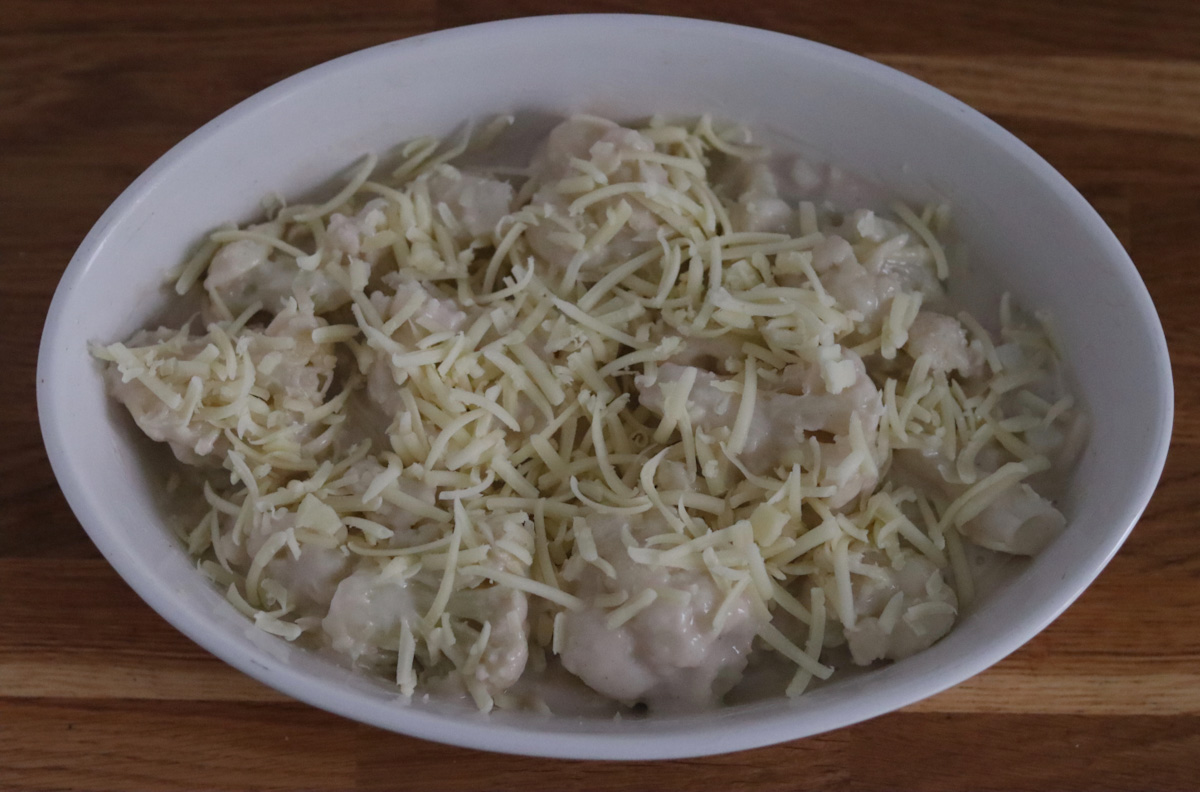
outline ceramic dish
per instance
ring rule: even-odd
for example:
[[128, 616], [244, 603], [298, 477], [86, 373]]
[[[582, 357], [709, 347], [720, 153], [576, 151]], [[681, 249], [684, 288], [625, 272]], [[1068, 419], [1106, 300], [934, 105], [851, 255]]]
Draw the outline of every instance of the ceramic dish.
[[[1052, 166], [996, 124], [944, 93], [889, 68], [816, 43], [765, 31], [684, 19], [614, 15], [547, 17], [494, 23], [425, 35], [355, 53], [296, 75], [237, 105], [180, 143], [136, 180], [96, 223], [66, 270], [47, 318], [39, 359], [39, 411], [48, 454], [69, 503], [99, 549], [129, 584], [168, 621], [218, 657], [278, 690], [332, 712], [405, 734], [493, 751], [576, 758], [645, 759], [720, 753], [794, 739], [847, 725], [915, 702], [975, 675], [1021, 646], [1052, 621], [1093, 581], [1133, 528], [1159, 479], [1170, 435], [1173, 393], [1166, 345], [1154, 307], [1130, 259], [1100, 217]], [[1092, 437], [1060, 504], [1070, 520], [1065, 533], [1034, 560], [1010, 566], [999, 586], [973, 608], [946, 638], [913, 658], [863, 673], [846, 675], [795, 700], [771, 700], [687, 716], [614, 721], [497, 711], [487, 716], [432, 701], [401, 702], [393, 689], [258, 631], [205, 580], [163, 523], [153, 475], [146, 474], [146, 446], [122, 410], [108, 399], [86, 342], [123, 338], [158, 314], [169, 301], [162, 276], [205, 231], [227, 220], [249, 221], [264, 193], [307, 194], [365, 151], [380, 151], [417, 134], [447, 134], [465, 119], [514, 112], [537, 132], [573, 110], [629, 120], [655, 113], [716, 116], [744, 122], [776, 149], [804, 150], [914, 198], [937, 197], [953, 205], [958, 234], [968, 255], [960, 300], [985, 300], [1007, 288], [1022, 306], [1051, 313], [1078, 394], [1093, 419]]]

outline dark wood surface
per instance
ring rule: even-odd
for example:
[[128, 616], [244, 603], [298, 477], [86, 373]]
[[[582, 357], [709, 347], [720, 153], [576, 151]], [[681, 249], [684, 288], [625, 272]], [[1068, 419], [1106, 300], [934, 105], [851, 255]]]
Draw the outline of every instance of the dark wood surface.
[[[0, 789], [523, 789], [885, 789], [1200, 790], [1200, 259], [1200, 4], [1192, 0], [1009, 1], [647, 0], [489, 2], [485, 0], [174, 2], [154, 0], [6, 0], [0, 7], [0, 321], [2, 332], [0, 423]], [[571, 11], [645, 11], [701, 16], [798, 34], [876, 58], [940, 86], [996, 119], [1039, 151], [1091, 200], [1130, 251], [1162, 315], [1174, 363], [1177, 409], [1173, 446], [1159, 490], [1128, 544], [1077, 604], [1022, 650], [970, 682], [905, 710], [823, 736], [755, 751], [689, 761], [626, 764], [551, 761], [492, 755], [426, 743], [362, 726], [288, 700], [222, 664], [169, 627], [134, 595], [100, 557], [66, 506], [51, 474], [36, 423], [35, 364], [42, 322], [60, 273], [91, 224], [132, 179], [179, 139], [229, 106], [291, 73], [353, 50], [422, 32], [495, 18]]]

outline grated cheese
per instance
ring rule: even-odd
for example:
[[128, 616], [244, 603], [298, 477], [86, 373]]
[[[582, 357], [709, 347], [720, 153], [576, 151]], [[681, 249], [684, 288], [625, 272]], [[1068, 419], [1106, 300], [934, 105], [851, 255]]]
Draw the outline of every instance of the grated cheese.
[[[207, 327], [142, 333], [127, 342], [90, 346], [114, 390], [150, 437], [170, 443], [178, 458], [210, 469], [196, 490], [205, 514], [179, 531], [234, 607], [265, 631], [291, 641], [318, 641], [331, 591], [315, 611], [288, 575], [313, 562], [374, 576], [370, 597], [392, 592], [412, 611], [367, 640], [372, 661], [395, 659], [395, 684], [406, 698], [452, 675], [483, 711], [513, 703], [491, 676], [506, 641], [532, 641], [531, 667], [573, 649], [573, 613], [592, 611], [609, 632], [643, 630], [660, 608], [698, 609], [710, 641], [722, 639], [746, 618], [763, 646], [797, 667], [787, 691], [794, 696], [834, 671], [820, 661], [825, 646], [872, 617], [889, 633], [902, 620], [919, 632], [957, 609], [935, 585], [921, 602], [896, 592], [868, 613], [859, 594], [865, 584], [890, 585], [901, 566], [919, 558], [950, 580], [959, 609], [976, 595], [966, 554], [974, 520], [1050, 462], [1046, 444], [1075, 424], [1075, 401], [1057, 388], [1055, 346], [1041, 318], [1024, 319], [1007, 296], [1001, 301], [999, 342], [970, 314], [958, 314], [972, 373], [947, 369], [937, 346], [914, 358], [919, 318], [938, 303], [950, 263], [938, 235], [945, 226], [944, 206], [875, 213], [810, 201], [789, 206], [786, 221], [763, 232], [751, 220], [760, 196], [711, 180], [724, 169], [750, 173], [767, 161], [746, 135], [704, 117], [689, 126], [653, 119], [636, 146], [608, 141], [562, 155], [555, 169], [532, 165], [520, 191], [449, 164], [488, 142], [512, 120], [501, 118], [448, 144], [428, 137], [405, 144], [389, 180], [367, 154], [329, 200], [297, 206], [273, 202], [267, 223], [217, 229], [172, 275], [179, 295], [202, 286]], [[910, 453], [937, 459], [931, 478], [898, 488], [892, 478]], [[222, 281], [250, 250], [254, 283]], [[528, 618], [511, 619], [488, 602], [529, 600]], [[590, 133], [614, 129], [601, 119], [579, 117]], [[629, 563], [653, 576], [627, 582]], [[590, 593], [585, 576], [596, 576], [608, 588]], [[490, 189], [507, 211], [487, 212]], [[620, 558], [605, 555], [615, 540], [619, 524]]]

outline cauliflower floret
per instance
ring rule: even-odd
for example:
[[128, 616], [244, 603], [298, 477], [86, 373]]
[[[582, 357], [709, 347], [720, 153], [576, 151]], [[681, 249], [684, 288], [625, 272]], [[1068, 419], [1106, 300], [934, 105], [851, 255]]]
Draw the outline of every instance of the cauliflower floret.
[[731, 334], [726, 334], [715, 338], [699, 337], [682, 337], [679, 351], [669, 359], [669, 363], [695, 367], [723, 375], [730, 374], [730, 362], [744, 360], [743, 339]]
[[900, 660], [929, 647], [951, 629], [956, 618], [958, 603], [954, 590], [944, 581], [941, 571], [929, 560], [914, 553], [905, 553], [898, 567], [878, 566], [879, 577], [855, 577], [854, 608], [857, 617], [854, 626], [845, 628], [844, 632], [854, 663], [866, 666], [879, 659]]
[[397, 384], [395, 380], [395, 369], [385, 355], [376, 354], [367, 372], [366, 391], [370, 399], [383, 413], [390, 421], [395, 419], [402, 413], [407, 411], [401, 395], [402, 386]]
[[[548, 213], [526, 231], [526, 238], [536, 254], [555, 269], [565, 270], [574, 264], [582, 277], [594, 277], [612, 263], [627, 260], [655, 245], [662, 225], [658, 217], [634, 198], [619, 196], [594, 202], [584, 210], [573, 214], [569, 208], [580, 193], [560, 190], [560, 179], [581, 174], [571, 162], [575, 159], [589, 162], [603, 173], [609, 185], [631, 182], [659, 185], [668, 184], [667, 172], [658, 164], [637, 159], [637, 155], [655, 151], [653, 142], [634, 130], [618, 126], [612, 122], [584, 116], [570, 119], [554, 129], [533, 165], [534, 178], [539, 186], [530, 202], [531, 208]], [[602, 246], [587, 248], [586, 244], [623, 202], [630, 209], [629, 217], [617, 233]]]
[[[837, 487], [830, 504], [839, 508], [865, 490], [873, 488], [878, 480], [867, 464], [846, 464], [858, 459], [850, 435], [852, 420], [857, 417], [866, 447], [873, 452], [880, 419], [883, 414], [882, 399], [859, 357], [844, 349], [843, 358], [853, 370], [853, 384], [831, 394], [820, 367], [796, 364], [786, 367], [775, 390], [760, 389], [740, 460], [750, 471], [760, 474], [802, 461], [807, 432], [833, 434], [832, 442], [821, 442], [823, 472], [826, 478], [821, 483]], [[684, 407], [693, 426], [711, 432], [732, 430], [741, 402], [733, 377], [723, 377], [701, 369], [667, 362], [659, 367], [656, 376], [640, 375], [635, 378], [640, 404], [662, 416], [668, 392], [687, 377], [693, 381]]]
[[493, 695], [510, 687], [518, 681], [525, 669], [529, 653], [528, 597], [525, 593], [497, 586], [461, 591], [453, 597], [447, 609], [452, 613], [480, 624], [487, 623], [490, 629], [487, 645], [476, 666], [469, 671], [471, 678], [483, 684], [485, 690]]
[[[940, 299], [943, 292], [932, 268], [932, 264], [908, 247], [909, 234], [899, 232], [894, 224], [867, 212], [853, 214], [839, 230], [861, 240], [856, 246], [840, 233], [829, 233], [812, 248], [812, 267], [820, 276], [823, 285], [843, 309], [861, 314], [865, 330], [877, 330], [894, 297], [902, 292], [922, 294], [928, 300]], [[781, 285], [804, 286], [806, 281], [804, 275], [786, 274], [779, 278]]]
[[[104, 371], [108, 392], [126, 407], [139, 428], [154, 441], [167, 443], [177, 458], [187, 464], [205, 464], [207, 460], [220, 458], [227, 447], [221, 429], [194, 417], [188, 420], [177, 410], [173, 410], [138, 379], [124, 381], [119, 367], [111, 366]], [[148, 347], [174, 341], [170, 352], [181, 360], [191, 360], [205, 348], [206, 342], [203, 337], [187, 337], [179, 331], [162, 328], [152, 331], [138, 331], [125, 344], [130, 348]]]
[[[985, 506], [981, 512], [961, 525], [959, 529], [966, 537], [982, 547], [1016, 555], [1036, 555], [1056, 537], [1066, 525], [1066, 518], [1056, 507], [1026, 483], [1019, 483], [1005, 490]], [[893, 473], [910, 480], [919, 486], [933, 490], [946, 500], [952, 501], [968, 489], [969, 485], [961, 481], [953, 464], [939, 451], [922, 452], [910, 449], [895, 451], [893, 458]], [[995, 444], [988, 444], [976, 455], [975, 464], [978, 475], [987, 475], [998, 469], [1005, 461], [1005, 452]]]
[[[390, 297], [382, 292], [376, 292], [371, 295], [371, 301], [385, 321], [391, 319], [409, 304], [410, 300], [419, 299], [421, 303], [401, 330], [400, 340], [406, 343], [413, 343], [421, 337], [429, 333], [456, 331], [464, 327], [470, 317], [462, 308], [458, 300], [440, 295], [430, 287], [392, 274], [384, 278], [387, 285], [394, 290]], [[405, 329], [410, 335], [402, 335]]]
[[730, 378], [719, 376], [709, 371], [673, 363], [660, 365], [655, 376], [643, 374], [635, 378], [640, 404], [662, 416], [668, 395], [685, 378], [694, 378], [688, 394], [685, 408], [693, 426], [709, 430], [732, 425], [740, 403], [740, 397], [736, 392]]
[[535, 155], [531, 165], [532, 175], [542, 184], [556, 182], [571, 172], [573, 159], [587, 160], [593, 156], [593, 148], [603, 140], [611, 145], [599, 147], [595, 152], [602, 164], [612, 169], [619, 166], [616, 148], [610, 144], [621, 140], [622, 133], [634, 133], [635, 137], [626, 136], [624, 141], [629, 147], [644, 151], [653, 151], [653, 144], [642, 136], [611, 121], [591, 116], [574, 116], [559, 124], [549, 132], [545, 142]]
[[919, 311], [908, 331], [908, 339], [904, 347], [914, 359], [926, 355], [931, 359], [930, 370], [944, 372], [957, 371], [968, 377], [974, 376], [980, 372], [983, 362], [982, 355], [978, 348], [969, 344], [965, 330], [956, 318], [928, 311]]
[[340, 258], [341, 254], [359, 257], [372, 264], [379, 256], [379, 250], [363, 253], [362, 244], [365, 239], [376, 234], [387, 221], [386, 210], [389, 204], [385, 199], [377, 198], [368, 202], [352, 217], [339, 212], [332, 213], [329, 218], [323, 243], [323, 250], [334, 258]]
[[329, 311], [350, 302], [349, 294], [335, 281], [320, 270], [308, 271], [299, 269], [293, 260], [271, 250], [267, 245], [253, 240], [235, 240], [219, 249], [210, 263], [203, 286], [212, 299], [222, 303], [236, 316], [258, 301], [266, 312], [273, 313], [282, 310], [288, 301], [293, 299], [310, 300], [319, 314]]
[[[397, 330], [394, 338], [404, 346], [414, 347], [419, 339], [430, 333], [462, 331], [471, 317], [459, 307], [457, 300], [438, 296], [430, 289], [417, 283], [388, 276], [384, 280], [396, 290], [391, 298], [380, 291], [373, 293], [370, 299], [386, 322], [406, 307], [412, 299], [421, 299], [420, 305], [405, 324]], [[394, 418], [404, 411], [404, 405], [397, 382], [397, 373], [390, 356], [381, 352], [376, 352], [367, 373], [367, 394], [388, 418]]]
[[[338, 585], [350, 572], [351, 560], [338, 549], [301, 542], [297, 544], [300, 551], [298, 558], [286, 547], [277, 552], [263, 569], [263, 579], [276, 581], [287, 592], [289, 612], [293, 614], [322, 616], [327, 610]], [[256, 513], [244, 536], [235, 541], [232, 532], [232, 518], [225, 520], [227, 528], [218, 536], [219, 554], [233, 567], [245, 573], [267, 540], [273, 535], [296, 527], [297, 513], [287, 509], [278, 509], [273, 511]]]
[[828, 371], [822, 366], [806, 364], [790, 364], [783, 369], [777, 388], [782, 395], [796, 395], [797, 400], [785, 400], [781, 402], [794, 410], [795, 418], [806, 432], [824, 431], [839, 435], [849, 432], [851, 419], [857, 415], [868, 437], [872, 437], [883, 414], [882, 398], [860, 357], [848, 349], [841, 349], [839, 363], [848, 364], [853, 377], [852, 382], [835, 393], [830, 390]]
[[[487, 643], [475, 664], [459, 667], [445, 655], [431, 658], [424, 643], [419, 645], [416, 661], [422, 685], [448, 693], [463, 693], [471, 680], [479, 683], [492, 696], [513, 685], [522, 676], [528, 657], [528, 596], [523, 592], [487, 585], [453, 591], [445, 607], [454, 635], [445, 637], [449, 642], [469, 645], [479, 638], [487, 624]], [[364, 665], [377, 665], [398, 647], [402, 626], [407, 622], [412, 629], [428, 613], [438, 591], [442, 572], [425, 570], [407, 576], [364, 562], [354, 573], [341, 582], [321, 626], [333, 649]], [[510, 553], [492, 547], [490, 563], [504, 570], [521, 571], [524, 565]], [[500, 525], [482, 526], [486, 535], [493, 532], [512, 540], [515, 536], [512, 522], [499, 521]], [[465, 649], [455, 655], [467, 656]]]
[[734, 231], [763, 232], [789, 232], [795, 220], [795, 211], [788, 203], [780, 198], [776, 176], [766, 162], [752, 161], [743, 164], [736, 173], [734, 181], [738, 199], [730, 209], [729, 214]]
[[[404, 547], [420, 545], [437, 539], [438, 530], [436, 526], [422, 523], [421, 518], [378, 495], [371, 500], [363, 503], [363, 516], [392, 530], [394, 535], [385, 542], [389, 547]], [[379, 475], [385, 472], [385, 468], [374, 457], [368, 457], [350, 467], [341, 479], [348, 494], [362, 498]], [[436, 505], [436, 488], [428, 484], [402, 475], [395, 479], [395, 486], [403, 493], [431, 506]]]
[[313, 305], [297, 306], [293, 301], [289, 303], [260, 334], [251, 330], [243, 331], [250, 339], [250, 354], [256, 365], [256, 385], [267, 388], [272, 394], [283, 398], [303, 401], [314, 406], [321, 404], [332, 381], [337, 360], [330, 344], [314, 342], [311, 331], [328, 325], [326, 320], [313, 314]]
[[265, 294], [270, 296], [263, 304], [290, 294], [293, 272], [279, 262], [268, 258], [272, 248], [259, 241], [244, 239], [227, 243], [216, 252], [209, 264], [204, 284], [206, 290], [211, 294], [215, 293], [231, 310], [239, 313]]
[[[622, 530], [631, 529], [643, 534], [655, 532], [651, 525], [663, 525], [654, 517], [639, 515], [640, 525], [621, 517], [594, 515], [587, 518], [599, 556], [612, 569], [613, 575], [575, 555], [564, 574], [568, 590], [585, 601], [585, 609], [565, 612], [560, 629], [562, 664], [594, 690], [626, 704], [644, 703], [657, 711], [690, 711], [714, 706], [742, 676], [757, 629], [748, 597], [738, 600], [719, 629], [714, 629], [713, 619], [724, 595], [705, 573], [638, 564], [630, 558], [622, 540]], [[620, 591], [634, 598], [646, 590], [661, 592], [651, 604], [620, 626], [609, 628], [610, 608], [597, 603], [597, 599]]]
[[399, 644], [401, 626], [406, 620], [411, 623], [420, 618], [411, 582], [398, 578], [383, 578], [375, 567], [364, 565], [340, 582], [333, 597], [327, 614], [322, 621], [322, 628], [333, 649], [350, 657], [353, 662], [370, 665], [378, 661], [380, 649], [394, 650]]
[[979, 514], [961, 526], [962, 533], [982, 547], [1018, 555], [1035, 555], [1047, 546], [1065, 527], [1066, 520], [1063, 514], [1027, 484], [1022, 483], [1004, 491]]
[[490, 241], [500, 220], [511, 212], [514, 195], [512, 186], [505, 182], [462, 172], [450, 165], [439, 166], [429, 179], [429, 189], [431, 200], [436, 204], [445, 204], [456, 223], [456, 238], [460, 241], [469, 241], [482, 238]]
[[[257, 240], [240, 238], [218, 248], [208, 267], [203, 286], [210, 297], [221, 302], [236, 316], [258, 301], [269, 314], [282, 310], [290, 299], [313, 302], [316, 314], [326, 313], [349, 303], [351, 298], [341, 283], [320, 267], [315, 270], [304, 270], [290, 257]], [[343, 256], [352, 256], [374, 266], [384, 248], [364, 252], [362, 241], [377, 233], [387, 222], [385, 210], [388, 204], [384, 199], [372, 199], [353, 215], [336, 212], [329, 215], [320, 249], [323, 264], [339, 262]], [[273, 236], [280, 232], [278, 221], [249, 226], [247, 230]]]
[[[832, 269], [858, 263], [852, 245], [844, 238], [836, 234], [828, 234], [812, 248], [813, 255], [812, 264], [814, 271], [820, 274], [824, 274]], [[803, 281], [798, 281], [796, 285], [803, 285]]]
[[[263, 331], [244, 327], [233, 341], [239, 355], [249, 355], [255, 387], [267, 390], [277, 410], [296, 412], [284, 402], [298, 402], [314, 407], [320, 405], [331, 382], [336, 359], [329, 345], [312, 342], [311, 329], [327, 325], [325, 320], [312, 314], [310, 305], [301, 310], [292, 300]], [[237, 424], [238, 416], [212, 418], [202, 409], [213, 404], [224, 405], [228, 398], [226, 382], [211, 378], [201, 379], [203, 387], [196, 409], [187, 410], [183, 399], [173, 408], [136, 378], [126, 380], [120, 366], [107, 368], [105, 375], [110, 393], [125, 405], [141, 430], [153, 440], [168, 443], [178, 460], [193, 465], [217, 464], [229, 447], [222, 433]], [[211, 332], [201, 336], [191, 336], [185, 331], [159, 330], [134, 333], [125, 346], [136, 354], [147, 356], [151, 368], [171, 382], [169, 386], [182, 395], [190, 385], [192, 377], [179, 371], [210, 349], [217, 349]], [[305, 439], [309, 429], [297, 413], [292, 424], [296, 439]], [[232, 379], [242, 375], [241, 365], [229, 373]]]
[[288, 550], [283, 551], [267, 565], [264, 571], [264, 577], [278, 581], [288, 593], [290, 606], [293, 613], [322, 616], [326, 613], [337, 586], [350, 570], [351, 566], [350, 560], [338, 550], [310, 544], [300, 544], [300, 556], [294, 559]]
[[878, 327], [885, 309], [893, 298], [902, 290], [900, 282], [889, 274], [870, 272], [854, 258], [844, 259], [822, 278], [825, 287], [844, 309], [858, 312], [867, 326], [873, 329]]

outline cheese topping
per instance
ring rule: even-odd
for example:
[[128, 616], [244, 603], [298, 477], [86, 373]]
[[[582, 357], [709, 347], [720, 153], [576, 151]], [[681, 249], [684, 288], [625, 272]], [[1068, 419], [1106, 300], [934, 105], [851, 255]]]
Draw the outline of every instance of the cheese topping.
[[469, 697], [483, 709], [519, 698], [504, 692], [550, 657], [619, 704], [670, 708], [712, 706], [737, 681], [751, 651], [769, 651], [795, 666], [789, 696], [835, 673], [828, 650], [845, 640], [856, 663], [901, 658], [941, 638], [973, 593], [967, 547], [1031, 555], [1052, 539], [1066, 519], [1034, 489], [1045, 470], [1063, 466], [1080, 424], [1042, 323], [1026, 319], [1004, 300], [998, 337], [947, 301], [946, 212], [897, 204], [878, 212], [819, 199], [785, 202], [768, 153], [706, 117], [688, 126], [656, 118], [639, 130], [582, 115], [555, 128], [516, 188], [506, 180], [450, 164], [507, 125], [503, 120], [446, 148], [431, 138], [411, 142], [386, 184], [369, 154], [337, 193], [318, 205], [272, 204], [265, 222], [218, 229], [176, 273], [179, 294], [202, 286], [205, 308], [186, 327], [139, 332], [126, 342], [92, 346], [114, 393], [142, 429], [196, 471], [199, 519], [183, 531], [188, 548], [235, 606], [271, 634], [332, 649], [392, 678], [405, 697], [424, 690]]

